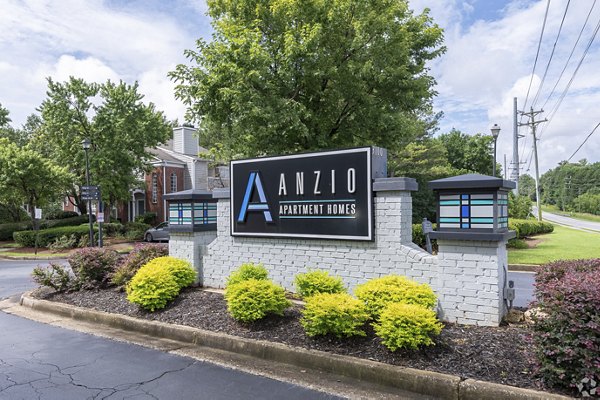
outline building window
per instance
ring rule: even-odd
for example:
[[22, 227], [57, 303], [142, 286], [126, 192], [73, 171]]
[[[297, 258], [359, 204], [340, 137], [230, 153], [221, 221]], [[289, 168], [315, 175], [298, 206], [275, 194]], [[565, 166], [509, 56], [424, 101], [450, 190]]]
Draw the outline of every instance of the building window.
[[152, 177], [152, 203], [157, 203], [158, 201], [158, 178], [156, 174], [153, 174]]
[[177, 177], [176, 173], [172, 173], [170, 177], [171, 188], [171, 192], [176, 192], [178, 191], [177, 186]]

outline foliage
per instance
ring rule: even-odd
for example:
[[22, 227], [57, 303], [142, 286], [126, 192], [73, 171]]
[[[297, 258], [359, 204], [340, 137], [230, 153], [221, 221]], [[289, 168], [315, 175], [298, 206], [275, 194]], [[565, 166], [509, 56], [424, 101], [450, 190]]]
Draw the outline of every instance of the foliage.
[[526, 219], [530, 217], [532, 213], [532, 202], [530, 198], [526, 196], [515, 196], [511, 190], [508, 199], [508, 214], [509, 218], [522, 219]]
[[70, 235], [64, 235], [57, 238], [51, 243], [48, 245], [48, 249], [53, 250], [60, 250], [69, 249], [77, 247], [78, 243], [78, 238], [74, 234]]
[[[426, 249], [426, 238], [423, 232], [423, 228], [421, 223], [412, 225], [412, 242], [424, 249]], [[438, 250], [437, 240], [431, 238], [432, 250], [435, 254]], [[433, 223], [432, 226], [435, 231], [438, 224]]]
[[76, 212], [72, 211], [67, 211], [60, 210], [52, 212], [46, 214], [46, 219], [49, 220], [65, 219], [68, 218], [77, 217], [78, 215]]
[[171, 134], [171, 127], [161, 112], [156, 111], [152, 103], [146, 104], [142, 103], [143, 96], [138, 93], [138, 84], [128, 85], [123, 82], [117, 84], [109, 81], [102, 84], [90, 83], [71, 77], [68, 81], [61, 83], [48, 79], [47, 97], [40, 107], [43, 122], [42, 127], [32, 142], [46, 145], [49, 156], [72, 173], [69, 192], [82, 214], [86, 213], [86, 203], [81, 200], [79, 187], [85, 184], [85, 153], [81, 144], [86, 137], [92, 143], [89, 151], [90, 173], [94, 178], [94, 182], [102, 187], [102, 199], [109, 209], [118, 200], [127, 201], [130, 197], [130, 190], [139, 184], [138, 174], [147, 168], [147, 162], [150, 158], [149, 149], [167, 141]]
[[75, 235], [78, 240], [88, 235], [89, 231], [89, 226], [83, 225], [78, 226], [70, 226], [53, 228], [36, 231], [22, 231], [14, 232], [13, 237], [16, 243], [23, 247], [34, 247], [36, 244], [36, 235], [37, 237], [37, 245], [40, 247], [46, 247], [53, 242], [59, 237], [67, 235]]
[[524, 196], [529, 197], [532, 201], [535, 200], [535, 191], [536, 193], [535, 184], [535, 179], [529, 175], [525, 174], [519, 176], [518, 188], [518, 196]]
[[593, 194], [600, 194], [600, 162], [589, 164], [584, 160], [576, 163], [561, 162], [557, 167], [544, 173], [540, 179], [541, 200], [545, 204], [555, 205], [561, 210], [570, 210], [577, 211], [576, 206], [575, 199], [587, 193]]
[[581, 395], [593, 395], [593, 388], [589, 381], [600, 382], [600, 303], [600, 259], [593, 260], [581, 260], [570, 262], [562, 261], [542, 267], [536, 275], [535, 294], [542, 313], [534, 317], [534, 331], [533, 340], [536, 356], [539, 363], [539, 374], [551, 385], [575, 388], [579, 389]]
[[75, 276], [79, 284], [84, 288], [96, 288], [105, 286], [108, 282], [110, 276], [114, 271], [119, 261], [119, 254], [113, 250], [102, 248], [86, 248], [76, 250], [69, 256], [68, 261]]
[[139, 222], [127, 222], [124, 226], [125, 238], [132, 240], [140, 240], [144, 239], [145, 232], [152, 227], [147, 224]]
[[418, 305], [401, 303], [389, 303], [382, 311], [378, 322], [373, 325], [376, 335], [382, 339], [382, 342], [389, 350], [394, 351], [405, 348], [416, 349], [420, 346], [427, 346], [435, 344], [432, 339], [432, 336], [439, 335], [443, 326], [437, 319], [434, 311]]
[[364, 305], [358, 300], [345, 293], [319, 293], [307, 298], [305, 307], [302, 312], [302, 316], [301, 323], [305, 331], [308, 336], [329, 335], [333, 335], [339, 338], [354, 336], [365, 336], [366, 334], [362, 328], [368, 320], [369, 316], [365, 310]]
[[[460, 171], [483, 174], [484, 175], [492, 175], [493, 159], [492, 151], [493, 139], [490, 135], [485, 135], [480, 133], [473, 135], [468, 135], [457, 130], [453, 129], [449, 133], [440, 135], [438, 138], [444, 145], [447, 151], [449, 164], [456, 170]], [[498, 172], [502, 168], [497, 168]]]
[[179, 65], [169, 76], [177, 83], [176, 96], [188, 106], [187, 118], [200, 124], [200, 138], [204, 147], [215, 148], [221, 159], [231, 159], [237, 156], [254, 156], [269, 153], [277, 154], [319, 149], [373, 144], [390, 149], [402, 146], [422, 134], [431, 111], [434, 80], [428, 73], [426, 63], [442, 54], [442, 31], [426, 13], [414, 16], [405, 0], [391, 2], [384, 0], [365, 1], [355, 0], [317, 1], [313, 0], [242, 0], [238, 1], [212, 1], [208, 3], [214, 32], [212, 41], [197, 40], [197, 50], [186, 50], [185, 55], [194, 65]]
[[181, 289], [172, 273], [168, 269], [161, 266], [156, 266], [152, 268], [147, 268], [143, 266], [138, 271], [126, 286], [127, 297], [128, 301], [138, 305], [145, 310], [152, 312], [156, 310], [164, 308], [170, 301], [177, 297]]
[[114, 237], [122, 235], [125, 233], [125, 226], [120, 223], [116, 223], [112, 222], [114, 223], [103, 223], [102, 226], [102, 230], [104, 235], [108, 237]]
[[296, 275], [294, 282], [298, 292], [303, 299], [305, 299], [316, 294], [323, 293], [345, 293], [346, 290], [340, 277], [334, 277], [329, 275], [328, 271], [318, 270], [313, 270], [306, 273]]
[[554, 225], [548, 222], [544, 221], [538, 221], [534, 219], [509, 219], [509, 223], [508, 226], [510, 230], [514, 230], [516, 232], [517, 238], [522, 238], [534, 235], [550, 233], [554, 231]]
[[136, 244], [133, 250], [123, 261], [117, 268], [111, 280], [113, 284], [121, 286], [127, 283], [143, 265], [158, 257], [167, 256], [168, 254], [168, 249], [166, 246], [158, 244]]
[[596, 194], [590, 193], [584, 193], [573, 200], [572, 205], [567, 210], [583, 213], [587, 213], [596, 215], [600, 215], [600, 193]]
[[31, 228], [31, 222], [16, 222], [14, 223], [10, 223], [0, 224], [0, 241], [6, 241], [13, 240], [13, 233], [15, 232], [24, 231]]
[[30, 220], [30, 217], [27, 213], [22, 207], [22, 204], [18, 200], [13, 198], [14, 199], [4, 199], [3, 202], [0, 202], [0, 224], [18, 222], [22, 222]]
[[35, 267], [32, 272], [32, 279], [39, 285], [49, 287], [57, 291], [65, 291], [71, 288], [72, 277], [68, 270], [62, 265], [55, 263], [50, 263], [50, 265], [45, 267], [39, 266]]
[[[78, 226], [84, 224], [89, 224], [89, 219], [88, 215], [82, 215], [78, 216], [61, 219], [41, 221], [40, 227], [45, 229], [50, 228], [68, 226]], [[92, 215], [92, 219], [94, 222], [96, 217]]]
[[148, 212], [141, 215], [136, 216], [135, 221], [136, 222], [146, 224], [152, 226], [156, 224], [157, 214], [153, 212]]
[[0, 201], [4, 200], [13, 201], [18, 198], [21, 203], [28, 204], [32, 221], [35, 217], [35, 208], [44, 206], [60, 195], [71, 182], [72, 177], [62, 165], [54, 163], [33, 149], [28, 145], [24, 147], [20, 147], [6, 139], [0, 138]]
[[420, 305], [426, 308], [432, 308], [438, 303], [435, 295], [431, 288], [426, 284], [420, 284], [403, 276], [390, 275], [370, 280], [355, 287], [355, 294], [365, 305], [367, 311], [373, 320], [377, 320], [381, 312], [388, 304], [396, 302]]
[[279, 286], [268, 280], [262, 279], [260, 280], [251, 278], [234, 284], [230, 284], [226, 287], [225, 296], [229, 312], [233, 318], [239, 321], [247, 323], [253, 322], [261, 319], [270, 314], [283, 315], [283, 311], [292, 304], [286, 299], [283, 287]]
[[516, 238], [515, 238], [508, 240], [507, 247], [507, 248], [520, 249], [528, 249], [529, 247], [526, 242], [522, 239]]
[[244, 263], [235, 271], [231, 273], [227, 279], [226, 283], [226, 287], [251, 279], [262, 280], [268, 279], [268, 272], [262, 264]]
[[195, 282], [197, 274], [196, 272], [189, 262], [174, 257], [166, 256], [161, 256], [151, 260], [143, 267], [151, 268], [166, 269], [174, 278], [180, 288], [184, 288], [190, 286]]

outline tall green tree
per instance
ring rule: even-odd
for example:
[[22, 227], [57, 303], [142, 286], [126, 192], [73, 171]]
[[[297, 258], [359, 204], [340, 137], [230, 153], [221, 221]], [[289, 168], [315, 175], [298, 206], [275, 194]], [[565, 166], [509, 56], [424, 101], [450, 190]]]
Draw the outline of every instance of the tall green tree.
[[518, 191], [520, 196], [526, 196], [533, 200], [535, 199], [535, 179], [528, 174], [524, 174], [519, 176], [519, 182]]
[[217, 149], [222, 158], [258, 155], [375, 144], [392, 150], [407, 144], [424, 133], [427, 117], [431, 115], [434, 80], [428, 73], [427, 62], [437, 57], [444, 51], [442, 31], [425, 12], [415, 16], [404, 0], [209, 0], [208, 5], [214, 31], [212, 42], [197, 40], [197, 50], [188, 50], [184, 52], [193, 65], [179, 65], [169, 76], [177, 83], [176, 96], [188, 106], [187, 119], [200, 124], [201, 143], [206, 147]]
[[[464, 173], [477, 173], [487, 175], [492, 175], [493, 161], [493, 139], [491, 136], [482, 134], [468, 135], [456, 129], [452, 129], [452, 131], [441, 135], [436, 139], [441, 141], [447, 150], [449, 162], [453, 168]], [[500, 176], [501, 169], [497, 164], [497, 175]]]
[[85, 184], [85, 155], [81, 142], [87, 138], [92, 144], [89, 154], [90, 168], [93, 183], [101, 186], [103, 201], [110, 206], [119, 200], [125, 201], [130, 198], [129, 190], [140, 184], [139, 177], [148, 166], [149, 154], [148, 149], [167, 141], [172, 133], [171, 127], [162, 112], [156, 110], [152, 103], [146, 104], [142, 102], [143, 96], [138, 93], [138, 84], [130, 85], [123, 82], [117, 84], [109, 81], [103, 84], [90, 83], [71, 77], [69, 81], [61, 83], [48, 79], [47, 98], [40, 107], [42, 123], [35, 141], [45, 143], [52, 157], [61, 165], [65, 165], [75, 178], [68, 192], [82, 213], [86, 213], [86, 207], [79, 194], [79, 187]]
[[71, 183], [73, 178], [66, 168], [56, 164], [28, 146], [20, 147], [5, 138], [0, 138], [0, 201], [4, 200], [11, 202], [18, 200], [23, 204], [27, 204], [35, 227], [35, 208], [44, 206], [60, 197]]

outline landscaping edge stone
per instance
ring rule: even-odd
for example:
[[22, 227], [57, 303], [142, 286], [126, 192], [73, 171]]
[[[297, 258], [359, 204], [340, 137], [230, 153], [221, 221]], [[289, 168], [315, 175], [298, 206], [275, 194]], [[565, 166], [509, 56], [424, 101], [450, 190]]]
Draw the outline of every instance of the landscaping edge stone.
[[345, 376], [356, 379], [442, 399], [463, 400], [490, 398], [497, 400], [565, 400], [571, 397], [470, 379], [463, 379], [457, 376], [399, 366], [318, 351], [289, 346], [284, 344], [245, 338], [179, 325], [139, 319], [119, 314], [113, 314], [45, 300], [35, 299], [25, 292], [20, 298], [20, 305], [42, 312], [58, 315], [76, 320], [100, 324], [114, 328], [221, 350], [268, 360]]

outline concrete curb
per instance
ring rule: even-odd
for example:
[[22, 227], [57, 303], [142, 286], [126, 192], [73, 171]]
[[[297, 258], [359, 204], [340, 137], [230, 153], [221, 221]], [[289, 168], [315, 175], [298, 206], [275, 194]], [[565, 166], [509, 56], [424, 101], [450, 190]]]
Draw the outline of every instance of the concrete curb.
[[536, 272], [536, 271], [540, 266], [541, 265], [529, 264], [509, 264], [508, 266], [508, 270], [510, 271], [523, 272]]
[[469, 379], [464, 380], [457, 376], [396, 366], [317, 351], [288, 346], [283, 344], [237, 337], [221, 333], [217, 333], [184, 326], [144, 320], [122, 315], [108, 313], [44, 300], [34, 299], [26, 293], [21, 296], [20, 305], [39, 311], [88, 322], [105, 325], [110, 327], [212, 348], [268, 360], [345, 376], [355, 379], [370, 382], [441, 399], [465, 400], [491, 398], [498, 400], [565, 400], [569, 397]]

